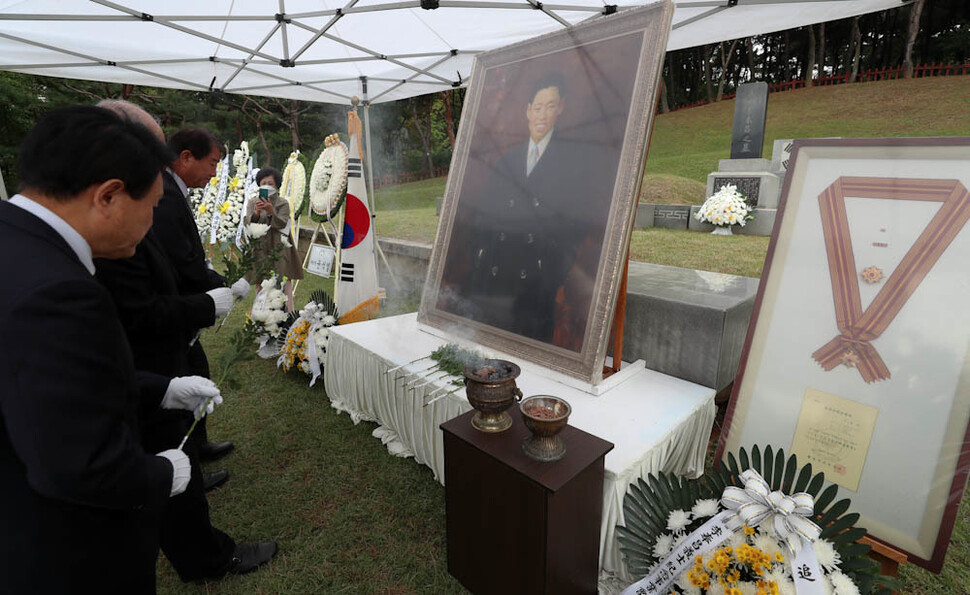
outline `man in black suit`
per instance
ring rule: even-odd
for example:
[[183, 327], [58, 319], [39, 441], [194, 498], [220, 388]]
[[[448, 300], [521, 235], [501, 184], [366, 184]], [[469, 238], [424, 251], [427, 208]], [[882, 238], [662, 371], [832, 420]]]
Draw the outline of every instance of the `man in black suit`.
[[[213, 324], [218, 316], [226, 314], [233, 297], [230, 289], [223, 287], [192, 295], [179, 295], [176, 273], [152, 229], [138, 245], [133, 257], [122, 259], [96, 259], [97, 278], [111, 293], [131, 345], [136, 369], [174, 376], [190, 373], [189, 346], [200, 330]], [[191, 439], [185, 446], [192, 466], [193, 478], [185, 492], [169, 500], [162, 513], [159, 545], [183, 581], [217, 579], [227, 574], [242, 574], [253, 570], [271, 559], [278, 547], [272, 542], [237, 544], [227, 534], [212, 526], [198, 459], [197, 446]], [[153, 411], [143, 419], [143, 442], [147, 450], [160, 449], [180, 442], [193, 421], [192, 416], [176, 411]], [[156, 121], [145, 111], [131, 103], [118, 100], [107, 100], [99, 104], [142, 124], [163, 141], [165, 136]]]
[[[451, 237], [468, 238], [461, 246], [450, 247], [438, 303], [440, 309], [533, 339], [579, 350], [577, 346], [556, 337], [556, 313], [564, 310], [556, 303], [570, 276], [595, 275], [600, 246], [587, 245], [584, 238], [601, 236], [606, 218], [595, 212], [595, 171], [604, 156], [579, 139], [569, 138], [555, 127], [566, 106], [564, 78], [554, 73], [535, 82], [525, 113], [529, 131], [529, 140], [508, 150], [491, 165], [484, 156], [472, 154], [469, 159], [469, 185], [473, 189], [460, 199], [460, 216]], [[577, 262], [592, 261], [592, 270], [577, 270]], [[574, 323], [584, 328], [586, 315]], [[596, 254], [579, 256], [581, 248]]]
[[[188, 188], [203, 187], [215, 173], [222, 154], [220, 144], [210, 132], [200, 128], [188, 128], [176, 132], [169, 140], [169, 147], [177, 157], [163, 174], [164, 194], [154, 215], [153, 232], [176, 272], [179, 293], [183, 295], [196, 295], [225, 288], [226, 280], [208, 265], [197, 227], [187, 198]], [[234, 447], [232, 442], [209, 442], [206, 426], [201, 422], [192, 438], [197, 441], [200, 458], [204, 461], [215, 460], [229, 453]], [[201, 344], [197, 339], [192, 345], [189, 355], [190, 373], [209, 377], [209, 365]], [[218, 471], [207, 475], [206, 487], [210, 489], [228, 479], [228, 472]], [[250, 288], [246, 280], [237, 280], [232, 287], [232, 294], [238, 299], [248, 294]], [[220, 306], [229, 306], [232, 300], [219, 293]]]
[[42, 118], [21, 145], [19, 159], [20, 194], [0, 204], [0, 272], [4, 281], [0, 295], [0, 508], [0, 593], [154, 593], [158, 511], [170, 498], [184, 490], [189, 481], [189, 462], [184, 452], [168, 449], [154, 456], [140, 447], [139, 413], [158, 406], [204, 412], [207, 398], [219, 399], [219, 393], [209, 381], [199, 378], [169, 378], [135, 372], [129, 347], [109, 294], [94, 278], [93, 258], [128, 258], [151, 225], [153, 208], [162, 194], [160, 173], [169, 156], [166, 148], [143, 127], [100, 108], [78, 106], [53, 111]]

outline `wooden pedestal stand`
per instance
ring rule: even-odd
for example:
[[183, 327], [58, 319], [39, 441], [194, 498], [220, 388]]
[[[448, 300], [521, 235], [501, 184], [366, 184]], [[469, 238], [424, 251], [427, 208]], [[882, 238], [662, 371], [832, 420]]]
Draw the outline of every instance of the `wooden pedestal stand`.
[[871, 546], [872, 550], [868, 556], [881, 565], [881, 574], [892, 577], [897, 577], [899, 566], [906, 563], [908, 559], [906, 554], [890, 546], [877, 541], [867, 536], [859, 540], [859, 543]]
[[629, 265], [629, 248], [619, 288], [619, 293], [615, 309], [612, 336], [613, 334], [612, 366], [604, 366], [603, 375], [604, 379], [619, 371], [621, 367], [622, 363], [623, 331], [625, 316], [628, 271]]

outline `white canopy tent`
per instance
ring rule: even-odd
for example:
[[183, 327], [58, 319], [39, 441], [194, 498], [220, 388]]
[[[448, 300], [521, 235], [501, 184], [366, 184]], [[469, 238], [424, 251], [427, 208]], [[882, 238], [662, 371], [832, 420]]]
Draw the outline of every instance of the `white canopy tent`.
[[[613, 6], [600, 0], [558, 0], [554, 4], [531, 0], [252, 0], [0, 0], [0, 70], [61, 77], [193, 90], [268, 96], [347, 105], [354, 94], [371, 104], [390, 101], [466, 85], [474, 54], [643, 4], [624, 0]], [[848, 17], [904, 5], [911, 0], [677, 0], [668, 51]]]

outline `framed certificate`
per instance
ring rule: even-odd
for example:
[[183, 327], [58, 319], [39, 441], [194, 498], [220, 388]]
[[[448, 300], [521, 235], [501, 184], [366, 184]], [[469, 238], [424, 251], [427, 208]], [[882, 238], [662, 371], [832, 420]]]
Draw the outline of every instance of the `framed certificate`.
[[937, 572], [941, 569], [970, 465], [970, 301], [970, 138], [862, 139], [796, 141], [740, 366], [718, 454], [757, 444], [786, 448], [839, 486], [840, 497], [849, 497], [862, 525], [873, 537], [908, 554], [912, 562]]
[[332, 271], [335, 255], [334, 247], [316, 244], [312, 244], [310, 248], [309, 256], [305, 270], [308, 272], [321, 277], [330, 278]]

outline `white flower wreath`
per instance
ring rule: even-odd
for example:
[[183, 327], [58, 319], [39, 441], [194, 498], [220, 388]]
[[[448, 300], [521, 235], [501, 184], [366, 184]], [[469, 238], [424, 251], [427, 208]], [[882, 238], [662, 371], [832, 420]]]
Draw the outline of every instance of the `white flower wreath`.
[[338, 135], [334, 134], [327, 137], [324, 142], [326, 147], [317, 160], [311, 176], [310, 187], [310, 194], [311, 208], [316, 215], [326, 218], [330, 218], [334, 216], [342, 203], [347, 185], [349, 152], [346, 145], [340, 141]]

